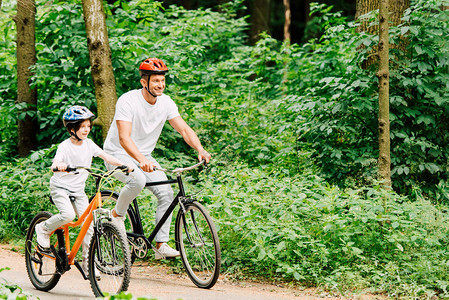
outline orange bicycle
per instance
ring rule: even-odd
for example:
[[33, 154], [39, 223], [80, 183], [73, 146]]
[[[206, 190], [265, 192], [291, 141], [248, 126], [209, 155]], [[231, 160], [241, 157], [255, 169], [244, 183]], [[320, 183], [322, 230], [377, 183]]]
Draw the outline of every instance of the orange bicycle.
[[[131, 258], [129, 245], [127, 241], [126, 233], [111, 221], [111, 211], [103, 208], [101, 202], [112, 195], [105, 192], [99, 192], [104, 179], [108, 178], [116, 172], [127, 172], [126, 165], [102, 174], [94, 174], [91, 169], [82, 167], [68, 167], [66, 172], [75, 172], [81, 169], [87, 170], [96, 180], [96, 193], [90, 200], [89, 206], [76, 222], [71, 222], [55, 230], [50, 237], [51, 245], [50, 249], [42, 249], [37, 242], [35, 228], [37, 224], [50, 218], [52, 214], [46, 211], [38, 213], [32, 220], [27, 232], [25, 247], [26, 266], [29, 279], [37, 290], [48, 291], [54, 288], [63, 274], [75, 265], [85, 280], [89, 279], [93, 291], [96, 297], [102, 297], [126, 291], [129, 285], [131, 269]], [[88, 276], [83, 270], [80, 264], [76, 259], [76, 255], [92, 222], [93, 222], [94, 233], [90, 242], [88, 264]], [[81, 229], [72, 247], [70, 241], [69, 228], [82, 225]]]

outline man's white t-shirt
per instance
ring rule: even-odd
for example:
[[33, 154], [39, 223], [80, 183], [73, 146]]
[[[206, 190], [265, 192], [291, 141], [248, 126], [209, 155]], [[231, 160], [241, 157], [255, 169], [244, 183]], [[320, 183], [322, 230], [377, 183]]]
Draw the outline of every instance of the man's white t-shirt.
[[131, 122], [132, 126], [131, 138], [134, 142], [141, 153], [146, 156], [150, 156], [156, 145], [166, 120], [170, 120], [180, 115], [177, 107], [173, 100], [168, 96], [164, 94], [158, 96], [155, 104], [151, 105], [145, 100], [140, 89], [130, 91], [122, 95], [117, 101], [114, 119], [108, 132], [104, 145], [104, 151], [112, 155], [123, 154], [128, 155], [120, 144], [116, 120]]
[[[91, 167], [92, 157], [97, 157], [104, 151], [90, 139], [85, 139], [81, 145], [76, 145], [71, 142], [70, 139], [65, 139], [58, 147], [54, 160], [59, 161], [71, 166], [75, 167], [79, 166], [89, 168]], [[85, 183], [89, 173], [85, 170], [80, 169], [77, 174], [70, 172], [71, 173], [63, 172], [55, 172], [49, 181], [52, 186], [63, 188], [73, 192], [84, 191]]]

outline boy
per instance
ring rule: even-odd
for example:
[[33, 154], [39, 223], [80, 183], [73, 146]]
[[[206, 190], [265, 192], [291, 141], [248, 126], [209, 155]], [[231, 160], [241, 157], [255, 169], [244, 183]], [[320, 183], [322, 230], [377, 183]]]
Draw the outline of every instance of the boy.
[[[84, 191], [86, 179], [89, 173], [85, 170], [80, 170], [76, 173], [66, 173], [61, 171], [65, 171], [68, 165], [76, 166], [91, 167], [92, 157], [100, 157], [106, 162], [112, 165], [119, 166], [124, 165], [121, 161], [106, 153], [90, 139], [87, 137], [92, 127], [92, 119], [96, 116], [84, 106], [72, 106], [63, 114], [63, 122], [71, 137], [63, 141], [58, 147], [51, 169], [56, 169], [60, 171], [55, 173], [50, 180], [51, 196], [59, 212], [47, 220], [36, 225], [37, 242], [43, 248], [50, 248], [50, 236], [51, 232], [64, 225], [70, 222], [77, 216], [81, 216], [88, 206], [88, 199]], [[83, 241], [82, 262], [82, 267], [87, 275], [88, 257], [88, 247], [93, 231], [92, 225], [88, 231]], [[69, 196], [75, 199], [72, 203]], [[133, 171], [131, 167], [129, 171]]]

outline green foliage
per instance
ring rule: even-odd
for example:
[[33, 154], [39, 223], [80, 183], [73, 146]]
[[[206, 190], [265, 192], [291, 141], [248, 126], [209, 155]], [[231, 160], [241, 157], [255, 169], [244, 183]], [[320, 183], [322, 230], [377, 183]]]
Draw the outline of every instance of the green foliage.
[[442, 180], [447, 181], [449, 173], [447, 167], [448, 155], [448, 134], [446, 125], [449, 111], [447, 107], [449, 92], [449, 12], [440, 10], [441, 1], [420, 1], [415, 5], [421, 9], [411, 8], [405, 12], [402, 25], [393, 29], [393, 37], [396, 44], [401, 43], [401, 35], [405, 35], [408, 43], [405, 53], [398, 51], [392, 53], [398, 57], [398, 67], [392, 70], [394, 92], [391, 97], [392, 115], [391, 119], [393, 135], [392, 144], [394, 167], [391, 172], [398, 177], [407, 175], [406, 185], [421, 185], [427, 189], [432, 188]]
[[[381, 190], [375, 181], [377, 153], [377, 91], [376, 64], [365, 70], [362, 65], [377, 44], [377, 36], [357, 32], [355, 23], [350, 23], [324, 5], [313, 5], [315, 32], [325, 33], [301, 45], [285, 45], [266, 35], [253, 47], [245, 45], [246, 20], [235, 16], [241, 1], [233, 2], [223, 14], [204, 9], [189, 11], [173, 5], [164, 11], [157, 1], [137, 0], [105, 4], [113, 64], [119, 96], [130, 89], [139, 88], [137, 66], [145, 58], [155, 56], [166, 60], [170, 70], [167, 76], [167, 93], [178, 103], [181, 113], [213, 155], [215, 167], [204, 177], [202, 197], [218, 226], [223, 250], [224, 271], [237, 277], [262, 274], [272, 279], [294, 281], [344, 292], [363, 289], [396, 297], [449, 297], [447, 270], [448, 221], [446, 215], [448, 194], [447, 161], [446, 102], [449, 95], [448, 12], [440, 10], [441, 1], [414, 1], [412, 7], [405, 12], [403, 25], [391, 28], [391, 42], [399, 46], [391, 51], [391, 123], [393, 179], [395, 190], [404, 194]], [[81, 2], [54, 1], [50, 4], [39, 3], [37, 21], [37, 59], [33, 80], [39, 95], [40, 150], [26, 159], [14, 159], [18, 105], [14, 104], [16, 85], [15, 80], [14, 26], [10, 19], [0, 19], [0, 43], [6, 50], [0, 53], [0, 92], [1, 158], [0, 174], [3, 180], [0, 189], [0, 239], [23, 236], [33, 215], [39, 210], [55, 210], [48, 201], [49, 165], [57, 143], [66, 137], [60, 119], [66, 106], [82, 103], [96, 112], [96, 104], [90, 70]], [[155, 151], [155, 157], [167, 166], [183, 166], [196, 155], [168, 125]], [[155, 203], [144, 192], [139, 200], [151, 226]], [[3, 5], [2, 11], [13, 11], [12, 5]], [[427, 197], [442, 206], [432, 206]], [[190, 184], [188, 189], [199, 190]]]
[[[37, 62], [34, 68], [33, 84], [38, 88], [38, 114], [40, 130], [38, 140], [41, 147], [46, 147], [62, 141], [66, 136], [66, 132], [63, 128], [61, 119], [64, 112], [71, 105], [84, 105], [96, 112], [96, 100], [91, 76], [84, 21], [82, 15], [82, 6], [80, 0], [73, 3], [59, 2], [48, 5], [41, 3], [38, 7], [36, 19], [36, 42]], [[96, 135], [96, 127], [92, 133]]]
[[377, 186], [344, 190], [328, 184], [321, 178], [310, 173], [288, 178], [259, 168], [249, 168], [244, 165], [237, 164], [231, 169], [213, 168], [204, 183], [203, 199], [217, 224], [222, 250], [223, 264], [226, 272], [238, 275], [263, 274], [274, 280], [294, 280], [313, 286], [323, 286], [330, 290], [347, 291], [352, 289], [367, 290], [376, 293], [386, 293], [390, 296], [425, 297], [437, 293], [442, 297], [449, 297], [446, 287], [449, 282], [447, 256], [448, 235], [449, 231], [447, 214], [424, 199], [412, 201]]
[[150, 297], [152, 298], [144, 297], [135, 297], [130, 293], [122, 292], [119, 294], [108, 296], [99, 299], [112, 300], [151, 300], [157, 300], [156, 298]]
[[13, 163], [6, 163], [0, 166], [0, 172], [3, 183], [0, 187], [0, 207], [1, 221], [0, 240], [4, 240], [25, 236], [26, 231], [30, 222], [36, 213], [42, 210], [54, 211], [54, 207], [49, 200], [49, 180], [51, 176], [51, 172], [48, 168], [51, 164], [50, 158], [52, 158], [56, 149], [54, 148], [34, 153], [30, 158], [23, 160], [18, 160]]
[[[0, 299], [6, 299], [25, 300], [31, 298], [31, 295], [23, 291], [19, 286], [12, 284], [9, 283], [5, 281], [4, 282], [0, 282]], [[0, 268], [0, 273], [5, 270], [9, 270], [9, 268]]]
[[[327, 17], [331, 26], [325, 24], [326, 34], [319, 40], [313, 40], [295, 49], [289, 70], [290, 78], [289, 93], [284, 102], [297, 117], [298, 139], [300, 146], [310, 150], [326, 178], [339, 185], [371, 182], [376, 173], [376, 162], [378, 154], [377, 112], [378, 102], [376, 63], [367, 68], [362, 68], [363, 63], [371, 54], [378, 42], [378, 36], [355, 32], [357, 24], [347, 23], [338, 15]], [[443, 188], [447, 179], [447, 140], [445, 100], [449, 94], [449, 65], [448, 39], [449, 33], [449, 13], [440, 9], [442, 1], [418, 1], [405, 12], [402, 25], [391, 28], [391, 41], [394, 46], [391, 52], [390, 96], [392, 151], [392, 178], [394, 186], [399, 192], [411, 193], [417, 185], [441, 200], [447, 197], [434, 187], [438, 184]], [[375, 16], [367, 15], [368, 21]]]
[[[0, 55], [0, 126], [2, 130], [0, 133], [0, 155], [13, 152], [16, 146], [17, 134], [17, 113], [20, 108], [14, 103], [16, 97], [17, 91], [15, 45], [15, 26], [12, 18], [2, 17], [0, 20], [0, 46], [1, 50]], [[11, 2], [1, 4], [0, 14], [5, 16], [11, 13], [14, 8]]]
[[[342, 189], [328, 184], [325, 180], [310, 172], [288, 177], [282, 170], [273, 172], [267, 167], [251, 167], [239, 162], [228, 166], [221, 164], [212, 165], [208, 172], [203, 172], [189, 179], [186, 187], [189, 192], [195, 194], [208, 209], [217, 226], [222, 250], [223, 272], [234, 277], [263, 277], [276, 281], [297, 281], [304, 285], [317, 286], [342, 293], [353, 290], [385, 294], [395, 297], [425, 297], [433, 295], [449, 297], [446, 287], [449, 283], [448, 268], [449, 221], [447, 216], [448, 206], [436, 206], [421, 197], [412, 201], [391, 191], [386, 191], [375, 185], [357, 189]], [[48, 201], [50, 171], [42, 166], [48, 165], [55, 148], [34, 153], [32, 157], [2, 166], [0, 173], [5, 180], [0, 193], [0, 212], [2, 228], [2, 240], [24, 236], [29, 222], [34, 214], [41, 210], [57, 211]], [[151, 230], [156, 201], [146, 191], [139, 199], [146, 222], [146, 230]], [[180, 263], [170, 266], [177, 269]]]
[[[375, 43], [365, 35], [357, 35], [354, 24], [346, 25], [343, 19], [338, 16], [335, 20], [328, 21], [325, 26], [326, 34], [319, 40], [311, 40], [307, 43], [295, 49], [289, 70], [289, 77], [293, 83], [289, 87], [289, 93], [284, 100], [290, 111], [296, 114], [297, 129], [299, 146], [311, 150], [314, 157], [324, 173], [333, 182], [341, 184], [356, 177], [359, 182], [361, 176], [369, 177], [376, 172], [377, 130], [377, 100], [375, 96], [377, 92], [376, 78], [373, 71], [364, 70], [359, 65], [369, 49], [356, 51], [362, 43], [366, 47]], [[296, 76], [294, 72], [299, 72], [300, 76]]]

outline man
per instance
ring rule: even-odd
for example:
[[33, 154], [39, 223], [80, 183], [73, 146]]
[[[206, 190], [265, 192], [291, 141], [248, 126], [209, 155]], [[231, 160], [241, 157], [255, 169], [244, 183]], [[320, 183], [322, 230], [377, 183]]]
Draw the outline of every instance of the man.
[[[153, 171], [155, 167], [160, 167], [156, 160], [151, 156], [166, 120], [168, 120], [171, 126], [180, 133], [186, 142], [198, 152], [198, 159], [208, 162], [212, 157], [202, 146], [196, 134], [181, 117], [173, 100], [163, 93], [165, 88], [165, 75], [169, 70], [162, 60], [155, 58], [148, 58], [139, 65], [141, 89], [133, 90], [122, 95], [117, 101], [115, 115], [104, 145], [105, 152], [113, 155], [127, 165], [132, 164], [136, 165], [135, 170], [131, 175], [117, 174], [117, 178], [126, 184], [121, 191], [115, 207], [112, 212], [114, 218], [122, 224], [129, 205], [144, 188], [146, 182], [168, 180], [162, 171]], [[179, 252], [168, 245], [171, 215], [161, 228], [155, 238], [156, 246], [155, 259], [179, 256]], [[173, 191], [168, 184], [148, 188], [156, 195], [158, 202], [156, 213], [156, 223], [162, 218], [173, 199]], [[109, 170], [114, 167], [106, 164]]]

